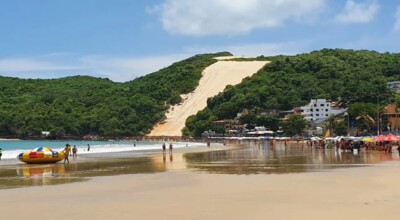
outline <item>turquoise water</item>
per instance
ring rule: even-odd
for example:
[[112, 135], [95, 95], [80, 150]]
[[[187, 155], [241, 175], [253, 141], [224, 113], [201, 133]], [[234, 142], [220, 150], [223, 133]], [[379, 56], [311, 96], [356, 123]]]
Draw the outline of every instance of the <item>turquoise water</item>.
[[[160, 150], [162, 143], [158, 142], [136, 141], [64, 141], [47, 141], [25, 140], [0, 140], [0, 147], [3, 151], [2, 159], [15, 159], [19, 153], [31, 150], [38, 147], [48, 147], [56, 151], [62, 151], [67, 143], [72, 146], [76, 145], [78, 149], [78, 154], [106, 153], [132, 151], [156, 150]], [[178, 142], [173, 142], [174, 148], [179, 148], [186, 147], [188, 143]], [[198, 146], [204, 144], [196, 143], [189, 143], [188, 146], [193, 147]], [[88, 143], [90, 146], [90, 151], [88, 151]]]

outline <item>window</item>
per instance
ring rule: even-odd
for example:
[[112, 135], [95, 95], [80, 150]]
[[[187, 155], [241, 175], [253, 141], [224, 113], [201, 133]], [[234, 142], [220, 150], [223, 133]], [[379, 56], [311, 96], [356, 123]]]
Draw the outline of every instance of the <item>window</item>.
[[316, 109], [316, 111], [319, 111], [319, 109]]
[[326, 112], [328, 112], [328, 109], [326, 109]]
[[325, 115], [328, 116], [328, 114]]
[[315, 105], [314, 103], [314, 107], [317, 107], [316, 103]]
[[316, 116], [319, 116], [319, 114], [316, 114]]
[[324, 106], [324, 104], [320, 104], [320, 106]]

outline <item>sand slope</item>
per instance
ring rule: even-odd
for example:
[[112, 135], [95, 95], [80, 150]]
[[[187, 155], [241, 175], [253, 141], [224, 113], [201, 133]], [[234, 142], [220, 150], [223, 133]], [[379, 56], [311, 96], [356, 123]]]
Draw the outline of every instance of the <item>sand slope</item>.
[[202, 78], [200, 79], [198, 87], [191, 93], [183, 96], [183, 103], [171, 107], [166, 115], [167, 119], [164, 123], [156, 125], [148, 136], [181, 136], [181, 130], [184, 128], [186, 119], [191, 115], [195, 114], [206, 107], [208, 98], [214, 96], [223, 91], [226, 86], [239, 84], [244, 78], [252, 75], [255, 73], [268, 63], [267, 61], [225, 61], [222, 59], [228, 59], [228, 57], [217, 58], [219, 61], [208, 67], [204, 70]]

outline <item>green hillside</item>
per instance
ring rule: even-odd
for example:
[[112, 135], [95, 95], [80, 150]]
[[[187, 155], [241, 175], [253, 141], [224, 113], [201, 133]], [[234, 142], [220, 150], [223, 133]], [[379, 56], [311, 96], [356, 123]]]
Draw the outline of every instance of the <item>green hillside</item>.
[[324, 50], [293, 56], [260, 57], [256, 60], [269, 60], [273, 62], [266, 66], [251, 78], [247, 78], [240, 85], [227, 87], [224, 92], [208, 100], [208, 107], [201, 111], [197, 115], [189, 117], [186, 123], [185, 133], [189, 135], [198, 136], [205, 130], [216, 129], [211, 122], [214, 120], [235, 118], [236, 114], [244, 109], [250, 109], [254, 114], [267, 110], [289, 110], [296, 106], [306, 105], [312, 98], [341, 99], [351, 102], [377, 103], [377, 96], [382, 101], [386, 101], [394, 95], [388, 90], [386, 82], [400, 80], [400, 54], [379, 53], [372, 51], [359, 51], [335, 49], [324, 49]]
[[197, 55], [188, 59], [175, 63], [168, 67], [156, 72], [125, 83], [116, 83], [106, 79], [83, 76], [79, 76], [45, 80], [41, 79], [22, 79], [6, 77], [0, 77], [0, 136], [7, 137], [18, 137], [22, 138], [41, 135], [41, 131], [51, 131], [52, 138], [62, 138], [73, 137], [77, 138], [88, 135], [113, 136], [111, 137], [141, 135], [149, 132], [153, 125], [163, 119], [165, 111], [169, 104], [174, 104], [180, 102], [180, 94], [194, 90], [198, 83], [203, 69], [215, 62], [213, 57], [231, 55], [224, 51], [223, 53]]

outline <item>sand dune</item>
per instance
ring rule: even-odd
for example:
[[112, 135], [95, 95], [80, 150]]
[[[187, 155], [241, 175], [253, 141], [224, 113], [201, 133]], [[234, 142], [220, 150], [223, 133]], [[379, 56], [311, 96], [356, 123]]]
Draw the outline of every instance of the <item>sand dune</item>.
[[167, 119], [164, 123], [156, 125], [148, 136], [181, 136], [181, 130], [184, 128], [186, 119], [191, 115], [195, 114], [206, 107], [208, 98], [214, 96], [223, 91], [226, 86], [239, 84], [244, 78], [252, 75], [261, 69], [265, 65], [269, 62], [265, 61], [224, 61], [224, 59], [229, 59], [233, 57], [222, 57], [217, 58], [219, 61], [208, 67], [204, 70], [203, 75], [199, 82], [198, 86], [192, 93], [182, 96], [184, 101], [180, 104], [171, 107], [166, 115]]

